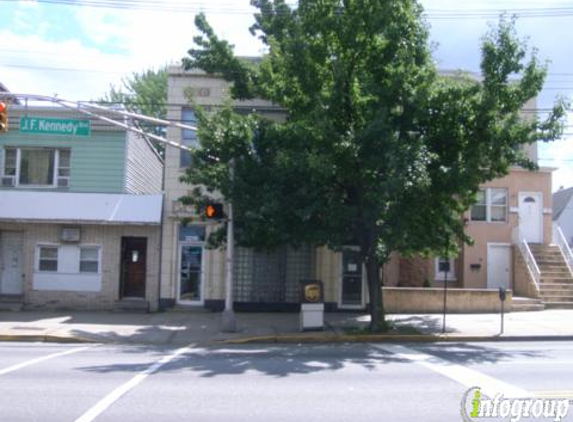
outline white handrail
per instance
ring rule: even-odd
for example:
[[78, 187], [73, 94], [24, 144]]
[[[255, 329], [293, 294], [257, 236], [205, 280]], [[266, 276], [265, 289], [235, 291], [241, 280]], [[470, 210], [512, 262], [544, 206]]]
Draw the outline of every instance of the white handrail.
[[520, 251], [524, 259], [526, 265], [529, 271], [530, 275], [534, 282], [535, 287], [537, 292], [540, 292], [541, 272], [537, 264], [529, 246], [526, 240], [522, 235], [519, 227], [515, 227], [514, 232], [513, 239], [515, 244], [518, 245]]
[[573, 254], [560, 227], [557, 223], [553, 223], [553, 241], [559, 248], [563, 256], [572, 275], [573, 275]]

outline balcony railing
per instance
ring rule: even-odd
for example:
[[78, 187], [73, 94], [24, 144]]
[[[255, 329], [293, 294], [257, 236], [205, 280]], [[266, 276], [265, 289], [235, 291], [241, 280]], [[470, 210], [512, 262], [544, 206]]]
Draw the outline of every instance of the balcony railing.
[[531, 277], [534, 282], [535, 287], [537, 292], [540, 292], [541, 274], [540, 270], [537, 264], [529, 246], [527, 242], [521, 233], [518, 226], [513, 229], [512, 238], [513, 236], [513, 241], [518, 247], [525, 262]]
[[572, 252], [564, 235], [560, 227], [557, 223], [553, 223], [553, 235], [552, 240], [554, 244], [558, 246], [566, 262], [570, 272], [573, 274], [573, 256]]

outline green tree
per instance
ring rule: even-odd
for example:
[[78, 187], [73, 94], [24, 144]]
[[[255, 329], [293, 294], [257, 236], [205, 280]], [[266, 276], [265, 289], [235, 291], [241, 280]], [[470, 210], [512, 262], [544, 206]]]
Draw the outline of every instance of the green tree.
[[[183, 179], [196, 186], [185, 202], [201, 205], [215, 189], [234, 203], [240, 244], [269, 248], [283, 243], [327, 245], [336, 250], [347, 244], [358, 245], [365, 264], [370, 298], [371, 330], [385, 330], [380, 271], [392, 252], [450, 253], [459, 240], [470, 241], [463, 233], [462, 213], [473, 203], [479, 184], [507, 174], [512, 164], [535, 168], [519, 147], [523, 144], [554, 139], [560, 135], [563, 106], [559, 102], [546, 120], [524, 119], [519, 113], [526, 101], [539, 93], [546, 73], [534, 54], [525, 62], [527, 49], [516, 37], [512, 21], [501, 20], [500, 25], [483, 38], [481, 81], [466, 76], [444, 77], [438, 74], [430, 54], [427, 28], [423, 20], [421, 7], [415, 0], [301, 0], [294, 10], [282, 0], [252, 1], [259, 10], [251, 32], [265, 43], [269, 51], [257, 65], [234, 56], [233, 46], [217, 37], [202, 14], [196, 17], [196, 25], [202, 33], [184, 61], [185, 68], [199, 68], [232, 82], [231, 99], [265, 98], [285, 108], [285, 122], [270, 121], [260, 116], [235, 114], [230, 105], [215, 115], [198, 111], [200, 148], [194, 155], [194, 164]], [[235, 165], [235, 179], [229, 179], [229, 162]], [[216, 243], [224, 240], [221, 232], [213, 239]]]
[[[123, 105], [127, 111], [161, 119], [165, 119], [167, 114], [167, 82], [168, 78], [167, 67], [162, 67], [157, 70], [151, 69], [140, 72], [136, 72], [127, 77], [123, 78], [119, 87], [111, 85], [109, 91], [97, 101], [108, 106]], [[165, 136], [165, 131], [164, 127], [147, 122], [141, 121], [136, 121], [135, 124], [141, 129], [159, 136]], [[152, 142], [156, 149], [162, 154], [164, 146], [153, 141]]]

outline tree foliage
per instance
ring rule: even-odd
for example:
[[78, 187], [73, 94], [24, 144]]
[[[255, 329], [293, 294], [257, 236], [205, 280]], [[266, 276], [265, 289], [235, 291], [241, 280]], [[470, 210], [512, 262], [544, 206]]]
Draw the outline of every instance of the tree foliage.
[[[350, 244], [358, 245], [366, 267], [370, 297], [371, 329], [384, 328], [379, 267], [394, 253], [432, 252], [442, 254], [454, 249], [458, 240], [471, 241], [464, 235], [462, 215], [474, 201], [480, 183], [506, 175], [513, 164], [535, 169], [519, 145], [552, 140], [560, 135], [563, 105], [558, 103], [546, 121], [523, 117], [520, 112], [526, 102], [540, 92], [546, 71], [533, 53], [527, 61], [527, 47], [516, 38], [513, 22], [504, 19], [483, 38], [481, 80], [465, 74], [440, 75], [432, 60], [421, 6], [415, 0], [301, 0], [295, 10], [281, 0], [261, 0], [252, 2], [258, 9], [251, 32], [268, 47], [268, 53], [257, 64], [234, 56], [233, 46], [217, 37], [202, 14], [195, 18], [201, 33], [183, 64], [187, 68], [199, 68], [232, 82], [231, 100], [264, 98], [284, 108], [287, 120], [278, 123], [259, 115], [244, 116], [234, 113], [230, 103], [223, 111], [209, 115], [198, 109], [200, 146], [184, 179], [196, 187], [186, 202], [200, 204], [216, 189], [235, 205], [239, 243], [257, 247], [307, 243], [338, 248]], [[231, 182], [228, 169], [232, 158], [237, 170]]]
[[[136, 72], [129, 76], [122, 79], [121, 85], [117, 87], [111, 84], [109, 92], [97, 101], [103, 104], [111, 106], [115, 106], [119, 105], [124, 106], [127, 111], [161, 119], [165, 119], [167, 114], [167, 82], [168, 78], [166, 66], [157, 70], [151, 69], [140, 72]], [[165, 136], [165, 131], [163, 127], [147, 122], [137, 120], [136, 124], [141, 129], [159, 136]], [[162, 154], [163, 148], [161, 144], [153, 143], [157, 150]]]

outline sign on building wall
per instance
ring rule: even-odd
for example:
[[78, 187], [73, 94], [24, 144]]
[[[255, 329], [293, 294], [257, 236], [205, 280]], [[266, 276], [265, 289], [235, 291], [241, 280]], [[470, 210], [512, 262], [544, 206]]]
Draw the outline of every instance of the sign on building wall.
[[89, 120], [69, 119], [48, 118], [40, 117], [33, 117], [25, 116], [20, 118], [20, 125], [19, 129], [21, 133], [46, 134], [80, 136], [89, 137], [91, 133], [91, 125]]

